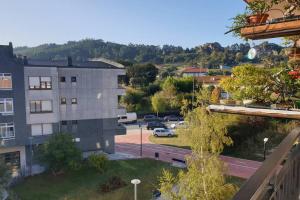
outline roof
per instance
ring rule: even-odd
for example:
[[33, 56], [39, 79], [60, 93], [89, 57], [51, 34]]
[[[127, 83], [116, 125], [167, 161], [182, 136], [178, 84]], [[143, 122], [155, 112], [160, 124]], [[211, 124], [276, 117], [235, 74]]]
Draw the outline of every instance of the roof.
[[181, 72], [184, 73], [207, 73], [208, 71], [208, 69], [206, 68], [192, 67], [187, 67]]
[[49, 67], [68, 68], [90, 68], [109, 69], [123, 69], [124, 67], [123, 65], [119, 64], [114, 64], [112, 61], [111, 63], [102, 61], [93, 61], [77, 62], [73, 62], [71, 63], [73, 64], [69, 65], [67, 60], [52, 61], [42, 60], [34, 60], [28, 59], [26, 65], [25, 63], [25, 67]]
[[228, 77], [229, 77], [231, 76], [217, 75], [215, 76], [201, 76], [197, 77], [197, 80], [202, 83], [209, 84], [217, 84], [219, 83], [221, 79]]

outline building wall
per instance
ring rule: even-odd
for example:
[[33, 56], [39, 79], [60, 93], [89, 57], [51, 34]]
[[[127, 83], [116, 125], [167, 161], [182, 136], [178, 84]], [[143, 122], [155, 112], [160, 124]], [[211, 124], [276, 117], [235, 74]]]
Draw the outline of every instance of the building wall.
[[[93, 119], [112, 118], [116, 118], [119, 112], [118, 103], [118, 95], [122, 95], [125, 93], [124, 89], [118, 89], [118, 81], [117, 76], [123, 74], [123, 70], [114, 69], [110, 70], [104, 69], [86, 69], [78, 68], [80, 69], [72, 68], [59, 68], [59, 77], [66, 77], [66, 83], [59, 83], [59, 93], [60, 97], [64, 97], [68, 100], [66, 105], [60, 105], [60, 114], [61, 120], [82, 120]], [[77, 98], [77, 105], [71, 105], [71, 98]], [[71, 77], [74, 76], [78, 79], [76, 83], [71, 83]]]

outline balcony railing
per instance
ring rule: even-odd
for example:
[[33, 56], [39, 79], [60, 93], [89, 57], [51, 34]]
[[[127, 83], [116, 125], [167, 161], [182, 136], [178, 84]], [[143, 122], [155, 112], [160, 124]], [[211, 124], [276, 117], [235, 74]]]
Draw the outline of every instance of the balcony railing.
[[300, 132], [300, 126], [291, 132], [282, 142], [272, 154], [267, 158], [263, 164], [255, 173], [241, 188], [234, 197], [233, 200], [299, 200], [300, 190], [300, 146], [299, 142]]

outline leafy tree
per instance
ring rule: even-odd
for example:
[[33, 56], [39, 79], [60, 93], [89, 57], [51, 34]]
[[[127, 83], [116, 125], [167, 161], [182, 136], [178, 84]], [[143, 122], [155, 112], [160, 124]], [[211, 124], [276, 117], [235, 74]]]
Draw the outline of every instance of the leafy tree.
[[214, 88], [214, 89], [211, 94], [211, 102], [215, 104], [219, 103], [221, 93], [221, 89], [218, 87]]
[[271, 75], [268, 69], [256, 67], [250, 64], [245, 64], [247, 65], [238, 66], [233, 69], [233, 76], [231, 77], [225, 78], [221, 80], [220, 84], [223, 89], [231, 94], [234, 98], [239, 100], [250, 99], [255, 100], [258, 102], [270, 102], [270, 96], [271, 92], [267, 89], [270, 84], [270, 79]]
[[126, 93], [123, 97], [122, 95], [121, 103], [125, 106], [128, 111], [136, 111], [138, 106], [142, 103], [144, 95], [145, 94], [141, 91], [136, 89], [130, 88], [128, 88], [126, 89]]
[[165, 112], [167, 107], [167, 103], [165, 97], [164, 98], [163, 93], [159, 92], [161, 93], [157, 93], [152, 97], [151, 98], [151, 102], [153, 109], [157, 114], [157, 116], [159, 112]]
[[237, 188], [233, 184], [226, 183], [226, 179], [224, 174], [226, 169], [223, 162], [217, 157], [223, 150], [225, 145], [231, 145], [232, 141], [230, 137], [227, 136], [227, 126], [229, 122], [224, 116], [217, 114], [211, 114], [207, 112], [205, 108], [198, 107], [187, 115], [186, 120], [188, 124], [188, 128], [179, 130], [188, 137], [192, 150], [192, 155], [187, 158], [187, 171], [185, 172], [181, 171], [175, 178], [170, 172], [164, 171], [162, 176], [160, 179], [160, 189], [163, 195], [169, 199], [187, 199], [224, 200], [231, 199]]
[[9, 181], [11, 177], [8, 169], [6, 165], [3, 161], [4, 160], [0, 160], [0, 198], [2, 199], [4, 196], [4, 192], [7, 187]]
[[43, 163], [51, 170], [54, 175], [64, 172], [64, 170], [68, 169], [72, 169], [72, 168], [76, 162], [77, 163], [81, 161], [82, 157], [81, 152], [76, 146], [71, 135], [62, 133], [58, 133], [60, 134], [54, 134], [47, 142], [42, 145], [39, 151], [39, 160]]
[[154, 65], [150, 64], [136, 64], [132, 66], [127, 68], [127, 72], [126, 73], [130, 81], [130, 83], [133, 87], [137, 87], [148, 86], [148, 85], [156, 80], [156, 77], [158, 73], [158, 70]]

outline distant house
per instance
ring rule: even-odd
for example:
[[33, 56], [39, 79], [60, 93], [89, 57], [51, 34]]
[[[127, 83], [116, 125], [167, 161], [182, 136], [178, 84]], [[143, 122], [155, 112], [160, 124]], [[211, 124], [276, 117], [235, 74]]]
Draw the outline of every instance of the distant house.
[[208, 74], [208, 70], [207, 68], [193, 67], [186, 67], [182, 72], [182, 76], [185, 77], [197, 77], [206, 76]]
[[215, 76], [201, 76], [197, 77], [198, 82], [202, 84], [204, 86], [215, 86], [219, 85], [220, 82], [222, 78], [229, 77], [227, 76], [221, 75], [217, 75]]

